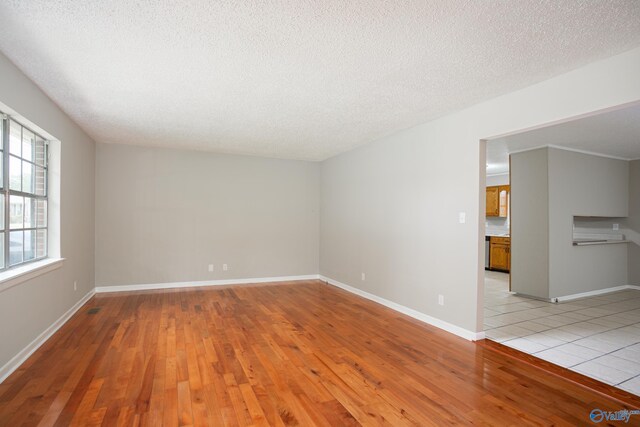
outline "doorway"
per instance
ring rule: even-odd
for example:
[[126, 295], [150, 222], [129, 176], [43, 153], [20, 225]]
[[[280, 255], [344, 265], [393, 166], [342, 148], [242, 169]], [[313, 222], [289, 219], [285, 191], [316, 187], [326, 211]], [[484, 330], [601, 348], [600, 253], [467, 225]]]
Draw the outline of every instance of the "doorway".
[[[486, 141], [486, 185], [485, 248], [489, 241], [488, 265], [484, 273], [484, 327], [486, 338], [640, 396], [640, 268], [634, 267], [640, 264], [640, 169], [640, 106], [636, 104], [509, 136]], [[494, 188], [509, 185], [507, 217], [494, 216]], [[540, 235], [541, 250], [548, 251], [537, 259], [547, 263], [539, 268], [530, 249]], [[541, 166], [548, 167], [541, 176], [542, 185], [528, 185], [527, 181]], [[611, 202], [605, 204], [599, 193], [610, 194], [619, 193], [620, 207]], [[548, 204], [536, 212], [534, 203], [529, 203], [526, 212], [519, 203], [526, 199]], [[505, 243], [509, 237], [509, 251], [502, 252], [490, 243]], [[541, 188], [546, 194], [524, 194], [527, 189]], [[538, 227], [524, 224], [525, 214], [529, 216]], [[501, 173], [509, 172], [502, 178], [495, 172], [502, 162]], [[592, 176], [597, 176], [596, 184], [586, 185]], [[494, 268], [500, 266], [509, 265], [508, 270]], [[534, 288], [537, 284], [545, 285], [546, 289]], [[607, 271], [608, 277], [597, 276]]]

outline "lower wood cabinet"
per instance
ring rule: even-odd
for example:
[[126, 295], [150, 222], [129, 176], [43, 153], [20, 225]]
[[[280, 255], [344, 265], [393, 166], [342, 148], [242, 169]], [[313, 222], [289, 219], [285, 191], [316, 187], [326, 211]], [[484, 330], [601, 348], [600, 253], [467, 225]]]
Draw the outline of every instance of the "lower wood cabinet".
[[510, 238], [506, 237], [490, 237], [490, 269], [504, 271], [508, 272], [510, 269]]

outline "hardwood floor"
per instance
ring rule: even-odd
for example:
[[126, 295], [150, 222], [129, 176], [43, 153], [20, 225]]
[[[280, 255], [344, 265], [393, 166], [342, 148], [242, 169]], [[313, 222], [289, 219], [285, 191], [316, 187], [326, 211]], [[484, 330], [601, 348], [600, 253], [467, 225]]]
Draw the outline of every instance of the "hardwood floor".
[[502, 425], [589, 425], [589, 412], [595, 408], [614, 411], [630, 406], [488, 347], [469, 342], [319, 281], [267, 285], [200, 288], [96, 295], [0, 387], [0, 425], [167, 425], [304, 425], [434, 425], [453, 424]]

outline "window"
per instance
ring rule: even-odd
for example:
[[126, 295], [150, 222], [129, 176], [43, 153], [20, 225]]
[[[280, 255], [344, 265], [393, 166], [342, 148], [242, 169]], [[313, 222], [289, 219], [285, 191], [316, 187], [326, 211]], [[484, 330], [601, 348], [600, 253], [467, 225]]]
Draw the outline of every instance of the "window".
[[48, 143], [44, 138], [2, 113], [0, 149], [0, 198], [0, 271], [8, 268], [47, 257], [47, 191]]

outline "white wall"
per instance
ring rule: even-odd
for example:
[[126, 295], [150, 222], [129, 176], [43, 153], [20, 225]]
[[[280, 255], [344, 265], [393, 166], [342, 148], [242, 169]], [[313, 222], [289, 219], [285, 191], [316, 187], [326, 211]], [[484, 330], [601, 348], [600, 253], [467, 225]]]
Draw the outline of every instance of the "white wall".
[[486, 178], [486, 187], [504, 185], [509, 185], [509, 175], [510, 174], [506, 173], [505, 174], [495, 175], [487, 175]]
[[[323, 162], [321, 182], [321, 233], [320, 270], [323, 275], [470, 331], [482, 331], [482, 316], [477, 309], [481, 304], [484, 267], [484, 222], [484, 202], [479, 192], [484, 191], [485, 147], [480, 140], [530, 129], [600, 110], [640, 100], [640, 48], [557, 77], [385, 138]], [[458, 212], [467, 212], [467, 223], [458, 224]], [[445, 306], [438, 306], [438, 294], [444, 295]], [[367, 272], [366, 281], [359, 280], [361, 272]]]
[[[96, 286], [152, 284], [205, 280], [258, 278], [318, 274], [319, 246], [319, 163], [217, 154], [213, 153], [107, 144], [98, 144], [96, 190]], [[214, 272], [208, 272], [208, 264], [214, 264]], [[222, 263], [229, 265], [227, 272], [222, 269]]]
[[[61, 256], [65, 258], [62, 268], [17, 285], [0, 293], [0, 369], [84, 296], [94, 288], [94, 189], [95, 143], [76, 125], [32, 82], [23, 75], [4, 55], [0, 54], [0, 101], [60, 140], [60, 234]], [[73, 281], [78, 283], [78, 291], [73, 290]]]

